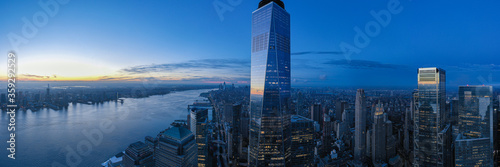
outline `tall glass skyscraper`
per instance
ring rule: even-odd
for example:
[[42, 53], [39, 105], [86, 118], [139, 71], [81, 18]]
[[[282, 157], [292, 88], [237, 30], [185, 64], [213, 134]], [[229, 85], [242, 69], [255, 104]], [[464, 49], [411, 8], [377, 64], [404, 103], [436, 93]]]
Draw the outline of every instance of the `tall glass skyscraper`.
[[209, 132], [208, 131], [208, 123], [209, 125], [208, 116], [208, 109], [202, 108], [198, 108], [194, 105], [190, 105], [189, 104], [188, 109], [190, 113], [190, 130], [195, 136], [195, 138], [197, 146], [197, 157], [198, 167], [204, 167], [208, 166], [208, 167], [212, 166], [210, 161], [212, 157], [209, 157], [208, 146], [208, 140], [207, 136]]
[[455, 158], [456, 166], [484, 166], [486, 167], [493, 166], [493, 132], [494, 121], [493, 106], [493, 88], [490, 86], [461, 86], [459, 89], [458, 123], [459, 133], [455, 141]]
[[291, 118], [291, 139], [292, 143], [291, 148], [291, 161], [292, 167], [314, 167], [314, 152], [315, 148], [314, 133], [314, 121], [310, 119], [297, 115], [293, 115]]
[[449, 128], [446, 123], [446, 73], [443, 69], [437, 68], [420, 68], [418, 71], [418, 91], [416, 99], [417, 103], [416, 110], [414, 117], [415, 125], [414, 139], [415, 159], [414, 166], [445, 166], [449, 165], [450, 155], [447, 155], [451, 152], [449, 143], [451, 139]]
[[290, 135], [289, 128], [290, 121], [287, 102], [290, 96], [290, 15], [285, 9], [284, 3], [279, 0], [262, 0], [259, 4], [258, 9], [253, 12], [252, 17], [252, 35], [251, 58], [251, 102], [249, 152], [249, 166], [288, 166], [290, 155]]
[[363, 89], [358, 89], [357, 91], [355, 105], [355, 143], [354, 154], [355, 160], [361, 161], [364, 159], [366, 151], [366, 120], [367, 122], [366, 115], [365, 98], [365, 94]]

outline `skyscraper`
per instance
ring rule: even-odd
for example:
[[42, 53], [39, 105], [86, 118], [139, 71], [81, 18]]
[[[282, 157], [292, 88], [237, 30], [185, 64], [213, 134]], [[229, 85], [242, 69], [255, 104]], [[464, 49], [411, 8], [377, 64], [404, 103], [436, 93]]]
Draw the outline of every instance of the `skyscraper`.
[[450, 146], [447, 139], [451, 137], [448, 132], [451, 131], [444, 120], [446, 112], [446, 73], [444, 70], [437, 68], [420, 68], [418, 71], [418, 93], [414, 94], [417, 96], [415, 100], [417, 102], [414, 118], [414, 148], [415, 152], [414, 157], [414, 166], [447, 166], [451, 158], [448, 151]]
[[292, 132], [291, 139], [292, 143], [291, 156], [291, 166], [304, 167], [312, 167], [314, 160], [314, 150], [315, 146], [314, 135], [314, 126], [313, 128], [314, 121], [298, 115], [292, 115], [291, 118], [291, 134]]
[[493, 166], [493, 145], [494, 141], [493, 130], [493, 123], [495, 118], [493, 116], [493, 88], [490, 86], [461, 86], [459, 89], [458, 124], [459, 133], [455, 141], [455, 161], [457, 166]]
[[251, 59], [251, 104], [249, 150], [249, 166], [286, 166], [290, 161], [290, 148], [289, 129], [290, 119], [288, 115], [288, 100], [290, 95], [290, 15], [285, 9], [284, 3], [279, 0], [262, 0], [252, 15], [252, 36]]
[[347, 107], [347, 102], [343, 101], [337, 101], [335, 106], [336, 110], [335, 114], [335, 118], [337, 121], [341, 121], [342, 119], [342, 115], [344, 111]]
[[366, 117], [365, 98], [365, 94], [363, 89], [358, 89], [357, 91], [355, 105], [355, 141], [354, 156], [356, 160], [361, 161], [362, 161], [366, 152]]
[[241, 114], [243, 105], [240, 103], [238, 103], [233, 105], [233, 112], [232, 116], [233, 116], [231, 127], [232, 143], [232, 154], [229, 155], [230, 159], [234, 161], [233, 163], [237, 164], [239, 163], [240, 153], [239, 155], [242, 142], [242, 137], [240, 129], [241, 119]]
[[198, 167], [200, 167], [211, 166], [209, 154], [208, 151], [208, 139], [207, 137], [209, 132], [208, 131], [208, 109], [202, 108], [197, 108], [194, 104], [193, 106], [189, 105], [188, 109], [190, 113], [190, 130], [195, 136], [195, 138], [197, 146], [197, 157]]
[[314, 104], [310, 106], [310, 112], [311, 117], [309, 118], [316, 122], [321, 126], [322, 129], [323, 125], [323, 112], [320, 110], [322, 109], [321, 104]]
[[192, 132], [185, 128], [181, 126], [174, 126], [158, 134], [158, 142], [155, 148], [154, 154], [156, 167], [197, 167], [197, 150], [195, 137]]
[[125, 153], [123, 157], [123, 166], [126, 167], [135, 167], [150, 166], [154, 166], [153, 155], [153, 148], [146, 144], [140, 141], [139, 141], [129, 145], [127, 149], [126, 148]]
[[387, 119], [387, 115], [384, 112], [384, 106], [379, 102], [376, 107], [374, 121], [372, 128], [372, 162], [374, 163], [381, 162], [385, 162], [387, 157], [386, 147], [387, 131], [386, 123]]

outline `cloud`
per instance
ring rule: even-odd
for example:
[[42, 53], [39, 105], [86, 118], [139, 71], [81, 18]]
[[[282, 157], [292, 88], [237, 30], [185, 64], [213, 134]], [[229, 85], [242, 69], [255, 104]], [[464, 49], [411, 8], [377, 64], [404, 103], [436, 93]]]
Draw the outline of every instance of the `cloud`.
[[461, 71], [463, 71], [468, 72], [466, 71], [473, 72], [479, 72], [483, 71], [496, 72], [500, 71], [500, 65], [492, 64], [459, 64], [461, 65], [446, 66], [442, 67], [446, 70]]
[[327, 75], [323, 75], [325, 74], [319, 76], [320, 81], [321, 80], [326, 80], [327, 79]]
[[44, 79], [57, 78], [57, 76], [56, 75], [48, 76], [37, 75], [29, 74], [21, 74], [21, 77], [24, 79]]
[[245, 60], [237, 59], [203, 59], [199, 60], [194, 60], [178, 63], [155, 64], [149, 65], [145, 65], [135, 66], [127, 68], [120, 70], [120, 72], [128, 74], [139, 74], [155, 72], [172, 72], [186, 70], [196, 71], [211, 70], [224, 70], [242, 72], [247, 72], [250, 68], [250, 62]]
[[149, 83], [160, 84], [179, 83], [179, 84], [183, 83], [187, 83], [191, 84], [195, 83], [200, 84], [206, 83], [210, 84], [217, 83], [224, 83], [222, 82], [231, 83], [244, 84], [248, 84], [250, 80], [250, 77], [242, 76], [196, 76], [186, 75], [185, 77], [179, 78], [171, 77], [167, 75], [160, 75], [156, 76], [150, 75], [146, 77], [141, 75], [129, 75], [125, 76], [123, 75], [121, 76], [103, 76], [98, 79], [98, 81], [127, 81], [138, 82]]
[[324, 64], [338, 66], [343, 66], [347, 68], [360, 69], [371, 69], [375, 68], [388, 69], [400, 69], [407, 68], [406, 66], [402, 65], [390, 64], [386, 64], [374, 61], [362, 60], [352, 60], [348, 61], [348, 60], [343, 59], [341, 60], [331, 60], [324, 63]]
[[308, 55], [312, 54], [321, 55], [343, 55], [344, 53], [345, 52], [331, 51], [307, 51], [305, 52], [299, 52], [291, 53], [291, 55]]

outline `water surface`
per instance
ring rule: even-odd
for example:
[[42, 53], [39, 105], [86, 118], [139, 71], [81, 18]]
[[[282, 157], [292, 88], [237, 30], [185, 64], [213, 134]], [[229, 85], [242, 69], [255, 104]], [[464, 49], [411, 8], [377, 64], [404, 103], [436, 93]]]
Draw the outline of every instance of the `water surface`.
[[[74, 104], [69, 106], [67, 110], [56, 111], [49, 109], [44, 109], [36, 112], [26, 111], [21, 111], [16, 114], [16, 160], [8, 159], [7, 142], [9, 133], [7, 129], [9, 116], [4, 110], [0, 115], [0, 167], [18, 166], [27, 167], [35, 166], [39, 167], [56, 166], [69, 166], [74, 163], [80, 166], [98, 166], [109, 158], [125, 149], [130, 144], [136, 141], [144, 141], [145, 136], [155, 136], [161, 131], [169, 127], [174, 119], [187, 119], [187, 105], [191, 104], [196, 100], [204, 100], [199, 94], [210, 90], [189, 90], [191, 91], [174, 92], [166, 95], [137, 99], [125, 99], [125, 103], [108, 102], [96, 105]], [[92, 140], [85, 136], [83, 132], [102, 134], [102, 140]], [[100, 139], [100, 135], [92, 135], [93, 139]], [[68, 155], [70, 155], [70, 164], [66, 160]]]

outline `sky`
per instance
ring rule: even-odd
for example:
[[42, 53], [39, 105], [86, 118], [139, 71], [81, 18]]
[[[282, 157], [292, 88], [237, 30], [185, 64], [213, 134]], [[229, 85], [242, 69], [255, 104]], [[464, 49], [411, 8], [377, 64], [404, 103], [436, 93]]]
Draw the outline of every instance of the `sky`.
[[[26, 81], [75, 81], [130, 82], [152, 80], [168, 83], [191, 84], [218, 83], [224, 82], [248, 85], [250, 78], [251, 13], [258, 7], [258, 0], [151, 0], [147, 1], [131, 0], [50, 0], [30, 1], [2, 0], [0, 4], [0, 9], [4, 14], [0, 18], [0, 52], [7, 56], [8, 51], [15, 51], [18, 57], [18, 79]], [[372, 1], [352, 0], [348, 1], [334, 0], [309, 1], [283, 0], [291, 18], [292, 86], [367, 87], [417, 87], [417, 68], [422, 67], [439, 67], [447, 71], [447, 85], [452, 88], [461, 85], [500, 85], [500, 32], [499, 1], [492, 0], [476, 1], [427, 1], [393, 0]], [[390, 20], [386, 17], [375, 18], [372, 13], [379, 14], [389, 12]], [[360, 40], [358, 30], [362, 31], [367, 40]], [[345, 50], [346, 46], [354, 46], [357, 50]], [[7, 58], [0, 59], [0, 64], [7, 64]], [[0, 69], [0, 74], [6, 74], [6, 67]], [[58, 4], [47, 7], [42, 4]]]

